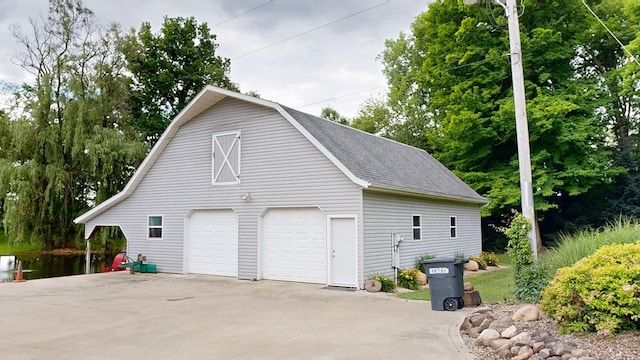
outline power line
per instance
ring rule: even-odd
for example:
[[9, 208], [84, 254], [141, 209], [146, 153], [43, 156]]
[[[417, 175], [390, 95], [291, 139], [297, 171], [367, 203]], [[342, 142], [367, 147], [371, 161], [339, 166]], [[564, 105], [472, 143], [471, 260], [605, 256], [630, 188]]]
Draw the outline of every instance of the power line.
[[241, 16], [261, 8], [271, 4], [272, 2], [273, 4], [273, 0], [271, 0], [267, 2], [250, 9], [235, 15], [222, 21], [211, 26], [212, 28], [223, 24], [227, 22], [237, 18]]
[[341, 95], [330, 98], [328, 98], [311, 103], [303, 104], [305, 105], [298, 106], [295, 108], [302, 108], [322, 103], [333, 100], [335, 100], [355, 95], [368, 92], [382, 88], [379, 86], [377, 87], [371, 88], [354, 92]]
[[385, 1], [353, 13], [348, 15], [313, 28], [283, 39], [276, 42], [240, 55], [233, 58], [233, 61], [261, 51], [299, 37], [320, 29], [324, 28], [328, 26], [347, 19], [353, 17], [381, 6], [386, 4], [390, 2], [390, 0]]
[[630, 57], [630, 60], [633, 61], [640, 66], [640, 63], [636, 58], [616, 36], [607, 26], [597, 15], [588, 5], [585, 1], [586, 0], [581, 0], [584, 5], [590, 12], [617, 42], [622, 48]]

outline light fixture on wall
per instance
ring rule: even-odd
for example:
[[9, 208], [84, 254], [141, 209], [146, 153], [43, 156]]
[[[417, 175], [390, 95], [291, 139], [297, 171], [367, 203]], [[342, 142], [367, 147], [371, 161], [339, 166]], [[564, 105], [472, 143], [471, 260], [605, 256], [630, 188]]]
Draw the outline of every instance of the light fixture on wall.
[[248, 191], [247, 193], [240, 194], [240, 199], [243, 200], [247, 201], [251, 200], [251, 195]]

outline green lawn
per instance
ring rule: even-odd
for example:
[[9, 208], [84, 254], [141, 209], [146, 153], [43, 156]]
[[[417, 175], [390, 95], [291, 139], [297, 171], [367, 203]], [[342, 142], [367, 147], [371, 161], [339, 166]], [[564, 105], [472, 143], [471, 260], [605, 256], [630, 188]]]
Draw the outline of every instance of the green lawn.
[[0, 229], [0, 255], [7, 255], [12, 254], [29, 251], [33, 251], [38, 250], [38, 246], [34, 245], [12, 246], [8, 245], [8, 240], [4, 231], [1, 227]]
[[[469, 282], [473, 284], [476, 290], [480, 293], [483, 303], [492, 303], [508, 301], [512, 299], [514, 287], [513, 278], [513, 269], [510, 260], [506, 254], [498, 254], [499, 264], [508, 266], [508, 268], [497, 270], [480, 275], [465, 278], [465, 282]], [[398, 297], [405, 299], [418, 300], [430, 300], [430, 296], [429, 289], [423, 289], [410, 292], [398, 294]]]

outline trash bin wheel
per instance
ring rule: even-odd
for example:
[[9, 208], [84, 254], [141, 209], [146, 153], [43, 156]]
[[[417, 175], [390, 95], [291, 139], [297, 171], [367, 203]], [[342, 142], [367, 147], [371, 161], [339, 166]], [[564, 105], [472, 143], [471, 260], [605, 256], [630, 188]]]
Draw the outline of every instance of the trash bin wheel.
[[457, 308], [460, 309], [464, 308], [465, 304], [464, 299], [461, 297], [457, 299], [458, 305], [457, 303]]
[[454, 311], [458, 309], [458, 302], [457, 298], [449, 297], [451, 298], [446, 298], [444, 301], [444, 306], [445, 310], [450, 311]]

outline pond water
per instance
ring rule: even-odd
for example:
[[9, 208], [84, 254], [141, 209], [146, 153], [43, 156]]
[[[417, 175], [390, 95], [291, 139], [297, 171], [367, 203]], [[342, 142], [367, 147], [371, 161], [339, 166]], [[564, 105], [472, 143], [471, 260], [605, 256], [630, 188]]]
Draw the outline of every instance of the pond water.
[[[17, 254], [19, 255], [0, 256], [0, 282], [14, 281], [18, 261], [22, 261], [23, 278], [29, 280], [62, 276], [85, 274], [85, 254], [60, 255], [46, 254]], [[91, 255], [91, 273], [101, 272], [104, 265], [111, 265], [113, 259], [116, 254], [103, 254], [97, 253]]]

